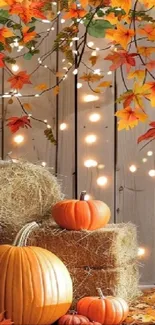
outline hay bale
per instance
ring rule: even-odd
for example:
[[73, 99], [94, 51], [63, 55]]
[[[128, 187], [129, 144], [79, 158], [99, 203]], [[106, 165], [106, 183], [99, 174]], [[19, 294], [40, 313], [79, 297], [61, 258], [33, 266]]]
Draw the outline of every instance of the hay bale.
[[62, 198], [62, 194], [57, 180], [49, 171], [42, 167], [26, 162], [20, 162], [20, 161], [16, 163], [12, 161], [0, 161], [0, 225], [4, 231], [4, 229], [11, 233], [15, 233], [20, 227], [28, 222], [35, 220], [37, 221], [50, 212], [52, 205], [61, 200]]
[[64, 261], [67, 266], [71, 268], [77, 267], [78, 264], [81, 267], [85, 267], [89, 266], [98, 268], [97, 267], [105, 269], [114, 268], [131, 263], [137, 258], [137, 235], [136, 228], [132, 223], [124, 224], [110, 224], [106, 227], [95, 231], [75, 231], [63, 230], [53, 223], [48, 221], [43, 223], [39, 229], [38, 229], [30, 235], [29, 243], [34, 245], [43, 247], [51, 251]]

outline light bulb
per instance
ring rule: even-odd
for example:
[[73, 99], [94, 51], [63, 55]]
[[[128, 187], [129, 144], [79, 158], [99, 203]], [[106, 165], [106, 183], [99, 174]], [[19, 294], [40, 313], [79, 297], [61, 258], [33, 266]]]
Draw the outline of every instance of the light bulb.
[[107, 184], [108, 180], [108, 178], [104, 176], [100, 176], [97, 180], [97, 184], [100, 186], [105, 186]]
[[101, 74], [101, 70], [99, 69], [95, 69], [94, 72], [94, 74], [96, 74], [100, 75]]
[[86, 137], [85, 139], [86, 143], [91, 144], [95, 142], [96, 142], [97, 137], [95, 136], [97, 135], [91, 134], [87, 136]]
[[99, 98], [99, 96], [95, 95], [85, 95], [84, 98], [84, 102], [90, 102], [97, 101]]
[[91, 54], [91, 56], [97, 56], [96, 50], [95, 52], [94, 50]]
[[47, 163], [46, 162], [42, 162], [41, 165], [44, 167], [46, 167]]
[[62, 24], [65, 23], [65, 19], [62, 18], [61, 21]]
[[84, 162], [84, 166], [88, 168], [92, 167], [96, 167], [97, 165], [97, 161], [96, 161], [92, 159], [89, 159]]
[[145, 255], [145, 248], [141, 247], [140, 248], [139, 246], [137, 255], [140, 257]]
[[94, 42], [91, 42], [91, 41], [87, 43], [88, 47], [93, 47], [94, 46]]
[[105, 165], [103, 164], [99, 164], [98, 167], [98, 169], [104, 169]]
[[137, 171], [137, 167], [135, 165], [131, 165], [129, 168], [130, 172], [132, 172], [133, 173]]
[[147, 158], [143, 158], [142, 161], [143, 163], [147, 162]]
[[101, 116], [99, 113], [94, 113], [89, 116], [89, 120], [92, 122], [96, 122], [100, 120]]
[[65, 123], [61, 123], [60, 126], [60, 130], [65, 130], [67, 128], [67, 124]]
[[150, 177], [155, 177], [155, 170], [153, 169], [148, 172], [148, 173]]
[[17, 72], [19, 70], [19, 66], [17, 64], [13, 64], [11, 68], [13, 70], [11, 71]]
[[107, 75], [111, 75], [112, 73], [112, 71], [108, 71], [107, 74]]
[[21, 144], [24, 140], [24, 136], [22, 135], [16, 135], [13, 139], [13, 141], [17, 144]]
[[78, 71], [78, 69], [75, 69], [73, 72], [74, 75], [77, 75]]
[[77, 87], [79, 90], [82, 86], [82, 83], [77, 83]]
[[97, 51], [99, 51], [101, 49], [97, 47], [96, 50]]
[[147, 154], [147, 156], [152, 156], [153, 154], [153, 152], [152, 151], [148, 151]]

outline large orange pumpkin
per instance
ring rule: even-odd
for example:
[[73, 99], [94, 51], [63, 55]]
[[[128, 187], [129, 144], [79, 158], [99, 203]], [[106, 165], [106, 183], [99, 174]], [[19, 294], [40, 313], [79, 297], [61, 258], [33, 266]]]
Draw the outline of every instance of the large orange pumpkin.
[[117, 325], [122, 323], [126, 318], [128, 314], [129, 310], [128, 305], [124, 299], [117, 297], [104, 297], [100, 289], [100, 297], [85, 297], [80, 300], [77, 304], [77, 312], [87, 317], [92, 321], [95, 321], [105, 325]]
[[53, 208], [52, 211], [52, 215], [57, 224], [61, 227], [70, 230], [93, 230], [104, 227], [108, 222], [110, 218], [110, 210], [109, 208], [104, 202], [95, 200], [90, 200], [86, 201], [84, 200], [86, 192], [82, 192], [80, 198], [80, 200], [66, 200], [58, 202]]
[[35, 222], [25, 226], [17, 236], [14, 245], [18, 246], [4, 245], [0, 245], [0, 311], [6, 311], [6, 317], [11, 319], [15, 325], [45, 325], [53, 323], [68, 311], [72, 301], [72, 282], [68, 270], [59, 258], [47, 250], [37, 247], [21, 247], [29, 233], [30, 229], [37, 226]]

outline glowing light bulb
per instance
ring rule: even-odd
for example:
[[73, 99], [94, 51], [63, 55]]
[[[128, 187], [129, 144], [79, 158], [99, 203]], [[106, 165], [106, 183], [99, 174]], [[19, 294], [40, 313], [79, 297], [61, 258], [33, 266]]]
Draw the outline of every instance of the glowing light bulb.
[[17, 72], [19, 70], [19, 66], [17, 64], [13, 64], [11, 69], [13, 70], [11, 71]]
[[98, 169], [104, 169], [105, 165], [103, 164], [99, 164], [98, 167]]
[[147, 156], [152, 156], [153, 154], [153, 152], [152, 151], [148, 151], [147, 154]]
[[96, 74], [100, 75], [101, 74], [101, 70], [99, 69], [95, 69], [94, 72], [94, 74]]
[[132, 172], [133, 173], [137, 171], [137, 167], [135, 165], [131, 165], [129, 168], [130, 172]]
[[75, 69], [73, 72], [74, 75], [77, 75], [78, 71], [78, 69]]
[[89, 159], [84, 162], [84, 166], [88, 168], [92, 167], [96, 167], [97, 165], [97, 161], [96, 161], [92, 159]]
[[51, 129], [51, 125], [47, 124], [47, 128], [50, 129]]
[[112, 71], [108, 71], [107, 74], [108, 75], [112, 75]]
[[108, 178], [104, 176], [100, 176], [97, 180], [97, 184], [100, 186], [105, 186], [108, 182]]
[[24, 136], [22, 135], [16, 135], [13, 139], [16, 144], [21, 144], [24, 140]]
[[65, 123], [61, 123], [60, 126], [60, 130], [65, 130], [67, 128], [67, 124]]
[[91, 41], [87, 43], [88, 47], [93, 47], [94, 46], [94, 42]]
[[42, 162], [41, 165], [44, 167], [46, 167], [47, 163], [46, 162]]
[[148, 172], [148, 173], [150, 177], [155, 177], [155, 170], [153, 169]]
[[99, 96], [95, 95], [85, 95], [84, 98], [84, 102], [90, 102], [97, 101], [99, 98]]
[[35, 94], [35, 97], [39, 97], [40, 95], [39, 94]]
[[143, 158], [142, 161], [143, 163], [147, 162], [147, 158]]
[[97, 55], [96, 51], [93, 51], [91, 54], [91, 56], [96, 56]]
[[141, 257], [145, 255], [145, 248], [141, 247], [139, 247], [138, 250], [137, 254], [140, 258]]
[[65, 23], [65, 19], [62, 18], [61, 21], [62, 24]]
[[86, 143], [91, 144], [95, 142], [96, 142], [97, 137], [95, 136], [97, 135], [91, 134], [87, 136], [86, 137], [85, 139]]
[[82, 83], [77, 83], [77, 87], [79, 90], [82, 86]]
[[100, 120], [101, 116], [99, 113], [94, 113], [89, 116], [89, 120], [92, 122], [96, 122]]
[[97, 51], [99, 51], [101, 49], [97, 47], [96, 50]]

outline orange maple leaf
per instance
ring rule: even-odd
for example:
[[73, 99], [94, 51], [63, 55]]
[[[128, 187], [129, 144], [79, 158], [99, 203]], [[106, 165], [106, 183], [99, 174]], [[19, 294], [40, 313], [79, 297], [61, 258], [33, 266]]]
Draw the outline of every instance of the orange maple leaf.
[[83, 8], [87, 7], [89, 0], [80, 0], [80, 3]]
[[19, 3], [12, 4], [10, 8], [10, 14], [14, 14], [18, 15], [25, 24], [29, 23], [32, 19], [33, 17], [36, 18], [42, 19], [46, 19], [46, 16], [43, 14], [42, 9], [44, 7], [45, 3], [45, 1], [35, 1], [33, 2]]
[[28, 103], [24, 103], [23, 106], [25, 110], [31, 111], [32, 110], [32, 106]]
[[85, 81], [88, 82], [93, 82], [91, 83], [99, 81], [103, 78], [103, 75], [96, 74], [90, 73], [86, 74], [88, 73], [84, 73], [80, 78], [80, 79]]
[[143, 35], [147, 37], [149, 39], [147, 40], [154, 41], [155, 41], [155, 24], [147, 24], [140, 29], [138, 29], [138, 33], [141, 35]]
[[106, 37], [111, 39], [115, 41], [115, 42], [119, 44], [126, 50], [129, 43], [134, 35], [134, 30], [132, 29], [128, 29], [124, 26], [118, 23], [117, 28], [115, 31], [106, 29], [108, 30], [106, 32]]
[[146, 6], [148, 8], [150, 8], [154, 6], [155, 4], [154, 0], [139, 0], [139, 2], [140, 2]]
[[97, 87], [110, 87], [112, 85], [112, 81], [104, 81], [100, 83]]
[[154, 81], [146, 83], [146, 86], [150, 87], [149, 88], [150, 94], [147, 95], [146, 93], [146, 98], [150, 99], [151, 103], [151, 106], [154, 107], [155, 107], [155, 82]]
[[148, 117], [145, 113], [141, 111], [137, 108], [134, 110], [129, 106], [123, 109], [118, 111], [115, 115], [121, 119], [118, 123], [118, 130], [120, 130], [124, 129], [129, 130], [129, 129], [134, 127], [138, 125], [139, 121], [144, 122], [145, 122]]
[[131, 66], [135, 66], [136, 64], [135, 58], [133, 57], [137, 56], [137, 53], [130, 53], [130, 55], [127, 51], [123, 50], [120, 50], [116, 52], [114, 51], [112, 51], [111, 54], [110, 54], [103, 59], [107, 60], [111, 60], [112, 61], [112, 65], [110, 66], [110, 70], [115, 70], [121, 66], [125, 64], [127, 69], [127, 71], [128, 73], [131, 67]]
[[25, 44], [29, 42], [34, 39], [37, 34], [35, 31], [30, 31], [29, 32], [30, 28], [31, 27], [25, 26], [22, 28], [23, 40], [23, 41]]
[[143, 100], [149, 93], [150, 95], [150, 86], [146, 84], [142, 85], [138, 83], [135, 83], [132, 90], [129, 90], [123, 94], [118, 98], [118, 102], [119, 102], [123, 101], [123, 105], [125, 109], [127, 107], [132, 103], [130, 102], [134, 102], [137, 106], [142, 108], [143, 106]]
[[73, 3], [70, 7], [68, 13], [65, 14], [63, 18], [66, 19], [77, 18], [75, 19], [79, 18], [83, 18], [87, 13], [87, 11], [81, 8], [78, 8], [76, 4], [77, 3]]
[[145, 140], [148, 140], [152, 138], [154, 139], [155, 137], [155, 122], [151, 122], [149, 125], [153, 127], [151, 128], [145, 133], [138, 138], [137, 142], [139, 143]]
[[8, 81], [9, 82], [11, 83], [11, 88], [14, 89], [22, 89], [24, 84], [31, 84], [31, 81], [28, 79], [30, 79], [30, 75], [27, 74], [26, 71], [22, 71], [17, 74], [9, 78]]
[[95, 55], [91, 55], [91, 58], [90, 56], [89, 60], [91, 63], [93, 67], [96, 63], [99, 57], [100, 56]]
[[114, 25], [118, 23], [118, 17], [114, 15], [116, 14], [112, 12], [110, 13], [107, 15], [106, 15], [104, 19], [109, 21], [112, 25]]
[[114, 7], [120, 8], [122, 9], [127, 13], [128, 13], [132, 6], [132, 0], [111, 0], [111, 6]]
[[41, 91], [46, 90], [48, 88], [47, 84], [43, 83], [40, 84], [36, 86], [35, 87], [36, 90], [40, 90]]
[[144, 80], [145, 74], [145, 70], [134, 70], [136, 71], [132, 71], [128, 73], [127, 78], [130, 79], [135, 78], [140, 80]]
[[153, 60], [149, 61], [146, 65], [146, 68], [149, 70], [154, 70], [155, 68], [155, 60]]
[[142, 47], [138, 47], [138, 53], [142, 55], [147, 58], [151, 56], [151, 53], [152, 55], [155, 51], [155, 47], [150, 47], [140, 46]]
[[15, 36], [12, 31], [8, 28], [6, 27], [4, 27], [0, 29], [0, 41], [1, 43], [6, 44], [6, 38], [9, 38]]

